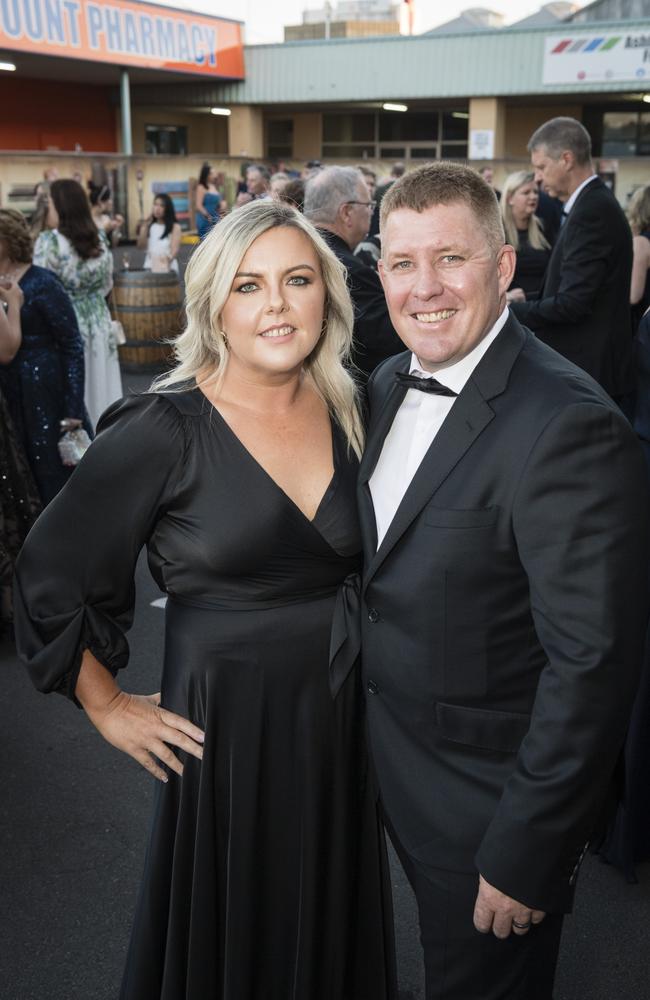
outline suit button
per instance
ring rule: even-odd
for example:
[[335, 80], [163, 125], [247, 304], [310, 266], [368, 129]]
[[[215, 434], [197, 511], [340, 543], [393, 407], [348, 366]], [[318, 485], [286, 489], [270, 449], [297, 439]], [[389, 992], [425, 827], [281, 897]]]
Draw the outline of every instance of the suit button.
[[368, 621], [373, 624], [379, 621], [380, 615], [379, 617], [379, 613], [376, 609], [372, 608], [368, 610]]
[[374, 695], [378, 694], [379, 690], [378, 685], [373, 680], [369, 680], [367, 684], [367, 689], [369, 693]]

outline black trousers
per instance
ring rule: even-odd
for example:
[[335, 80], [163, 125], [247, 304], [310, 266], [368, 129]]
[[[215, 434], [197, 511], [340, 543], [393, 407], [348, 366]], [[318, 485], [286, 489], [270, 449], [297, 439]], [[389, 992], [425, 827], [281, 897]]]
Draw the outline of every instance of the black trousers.
[[425, 865], [409, 856], [387, 821], [388, 833], [415, 894], [419, 912], [420, 934], [424, 955], [426, 982], [425, 1000], [551, 1000], [563, 919], [563, 915], [547, 915], [541, 923], [522, 936], [510, 935], [506, 940], [499, 940], [492, 933], [482, 934], [473, 927], [473, 913], [478, 887], [478, 875], [445, 871]]

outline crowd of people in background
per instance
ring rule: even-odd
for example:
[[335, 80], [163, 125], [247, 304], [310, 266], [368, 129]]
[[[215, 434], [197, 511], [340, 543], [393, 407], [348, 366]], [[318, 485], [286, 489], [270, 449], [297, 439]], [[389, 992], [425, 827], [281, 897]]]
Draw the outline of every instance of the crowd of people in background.
[[[377, 674], [362, 681], [373, 701], [368, 717], [385, 824], [417, 896], [428, 980], [453, 975], [459, 998], [487, 975], [499, 996], [543, 969], [536, 996], [550, 998], [563, 914], [570, 908], [575, 870], [623, 740], [640, 663], [645, 611], [645, 475], [650, 473], [650, 184], [634, 193], [626, 214], [593, 167], [590, 136], [573, 118], [546, 121], [529, 139], [531, 167], [495, 179], [494, 169], [439, 163], [380, 176], [371, 166], [245, 164], [236, 186], [206, 162], [189, 200], [197, 239], [186, 274], [187, 327], [174, 343], [178, 366], [144, 393], [108, 410], [92, 451], [61, 499], [47, 510], [24, 548], [15, 618], [37, 687], [75, 694], [103, 735], [167, 782], [152, 754], [180, 773], [171, 743], [215, 769], [216, 783], [183, 780], [211, 816], [238, 804], [243, 835], [255, 828], [256, 856], [269, 858], [255, 891], [263, 902], [293, 884], [318, 901], [320, 875], [326, 870], [331, 909], [291, 898], [286, 911], [299, 922], [253, 967], [197, 938], [194, 973], [202, 989], [226, 974], [252, 996], [255, 975], [280, 983], [296, 946], [324, 926], [330, 950], [304, 959], [307, 972], [328, 967], [344, 995], [393, 998], [392, 973], [377, 839], [375, 803], [348, 798], [335, 834], [345, 830], [338, 863], [321, 833], [329, 807], [331, 746], [343, 747], [337, 775], [368, 792], [336, 727], [355, 712], [357, 638]], [[0, 608], [9, 618], [8, 574], [30, 526], [71, 475], [58, 450], [60, 431], [94, 427], [123, 391], [107, 297], [113, 281], [113, 251], [125, 233], [108, 187], [49, 176], [30, 227], [19, 213], [0, 209], [0, 469], [10, 485], [0, 507]], [[185, 842], [199, 845], [193, 813], [162, 797], [123, 995], [140, 996], [161, 976], [187, 978]], [[133, 571], [142, 544], [150, 545], [157, 580], [170, 596], [170, 658], [197, 665], [173, 701], [126, 708], [138, 753], [96, 706], [102, 688], [110, 703], [123, 696], [112, 677], [125, 659], [122, 621], [131, 615]], [[618, 812], [600, 832], [600, 855], [634, 880], [636, 864], [649, 855], [650, 659], [645, 665], [625, 750], [629, 777]], [[250, 859], [235, 827], [235, 847], [209, 835], [195, 855], [202, 874], [225, 870], [192, 905], [189, 937], [207, 919], [214, 941], [228, 937], [212, 908]], [[136, 231], [145, 271], [181, 274], [182, 231], [171, 196], [160, 192]], [[278, 760], [316, 760], [321, 783], [306, 771], [313, 797], [286, 793], [284, 766], [249, 773], [235, 727], [258, 739], [264, 761], [281, 743]], [[253, 715], [259, 688], [242, 700], [221, 660], [232, 636], [245, 659], [259, 630], [258, 659], [274, 676]], [[215, 677], [200, 724], [228, 741], [228, 754], [206, 741], [186, 692], [202, 684], [214, 634]], [[253, 941], [258, 920], [243, 881], [234, 894], [243, 938]], [[343, 531], [358, 479], [366, 485], [357, 540]], [[533, 941], [528, 950], [479, 942], [474, 929]], [[283, 690], [294, 656], [301, 711], [294, 718]], [[340, 652], [330, 644], [331, 613], [345, 616]], [[308, 682], [303, 662], [315, 635], [322, 648]], [[325, 602], [302, 647], [296, 638], [319, 602]], [[436, 725], [417, 719], [423, 704], [436, 706]], [[448, 809], [433, 808], [429, 788], [442, 789]], [[116, 481], [125, 454], [138, 474]], [[364, 536], [365, 590], [355, 576]], [[65, 671], [73, 658], [82, 663], [75, 688]], [[403, 658], [404, 674], [395, 697], [394, 664]], [[360, 912], [363, 963], [354, 960]], [[361, 881], [348, 853], [368, 866]], [[48, 551], [45, 589], [39, 543]], [[150, 723], [163, 752], [147, 744]], [[153, 962], [148, 934], [159, 929]], [[632, 433], [645, 445], [647, 471]], [[184, 830], [171, 848], [167, 830]], [[369, 806], [370, 826], [355, 825]], [[450, 663], [431, 664], [442, 648]], [[361, 905], [370, 884], [375, 904]], [[370, 412], [365, 453], [362, 424]]]
[[[30, 219], [5, 209], [0, 217], [0, 286], [8, 316], [16, 317], [16, 296], [21, 298], [18, 345], [10, 359], [5, 345], [0, 373], [3, 404], [11, 414], [13, 440], [22, 451], [42, 504], [49, 502], [70, 474], [56, 452], [61, 419], [92, 430], [104, 408], [122, 395], [118, 353], [107, 301], [112, 285], [112, 252], [127, 236], [123, 214], [114, 212], [113, 193], [107, 184], [60, 178], [52, 168], [37, 187], [35, 209]], [[383, 197], [407, 167], [398, 161], [384, 177], [365, 161], [354, 167], [327, 166], [312, 159], [300, 171], [281, 161], [274, 164], [250, 163], [243, 166], [231, 209], [225, 196], [226, 176], [205, 162], [195, 185], [191, 213], [198, 238], [202, 241], [227, 213], [253, 201], [278, 200], [293, 207], [313, 221], [347, 270], [349, 290], [355, 307], [353, 365], [362, 384], [380, 361], [403, 348], [390, 320], [377, 268], [381, 253], [378, 220]], [[495, 186], [493, 167], [485, 166], [479, 172], [498, 200], [507, 241], [515, 248], [517, 263], [507, 300], [534, 324], [551, 254], [562, 223], [562, 202], [540, 186], [531, 170], [515, 171]], [[650, 360], [650, 322], [641, 320], [650, 305], [650, 185], [639, 187], [630, 198], [627, 212], [634, 239], [630, 301], [634, 329], [639, 331], [638, 353], [641, 376], [646, 379], [643, 361], [646, 349]], [[151, 213], [136, 225], [136, 244], [144, 252], [143, 269], [180, 274], [181, 229], [171, 195], [162, 192], [154, 197]], [[633, 386], [627, 384], [624, 393], [634, 396]]]
[[[101, 414], [123, 394], [117, 345], [107, 298], [113, 285], [113, 251], [127, 236], [124, 216], [114, 211], [112, 192], [107, 184], [83, 183], [82, 177], [60, 179], [51, 171], [38, 188], [34, 213], [29, 220], [12, 209], [0, 209], [0, 473], [4, 483], [0, 506], [0, 621], [11, 622], [9, 585], [13, 564], [31, 524], [67, 481], [73, 469], [63, 462], [59, 448], [60, 433], [83, 427], [91, 438]], [[596, 378], [632, 421], [650, 464], [650, 184], [638, 188], [629, 199], [626, 218], [607, 186], [593, 173], [584, 130], [545, 131], [531, 138], [532, 167], [503, 176], [497, 189], [491, 166], [480, 171], [497, 200], [506, 240], [516, 251], [516, 267], [506, 295], [512, 311], [536, 335]], [[355, 313], [350, 368], [364, 396], [366, 381], [382, 361], [405, 350], [391, 319], [381, 278], [380, 208], [384, 197], [407, 171], [404, 163], [396, 163], [385, 177], [368, 165], [329, 167], [314, 159], [300, 172], [285, 164], [250, 163], [243, 168], [231, 206], [225, 196], [226, 178], [206, 162], [201, 170], [189, 210], [201, 244], [227, 215], [253, 202], [277, 202], [295, 209], [314, 225], [345, 271]], [[137, 246], [144, 252], [143, 269], [179, 275], [182, 232], [170, 194], [158, 193], [148, 215], [137, 224]], [[642, 792], [637, 792], [637, 814], [620, 813], [602, 849], [606, 859], [620, 865], [631, 879], [643, 849], [629, 831], [650, 828], [650, 802], [638, 806]], [[638, 746], [646, 727], [650, 692], [640, 693], [629, 747], [632, 780], [649, 751]], [[554, 154], [567, 147], [572, 152], [565, 164]], [[574, 225], [562, 231], [572, 213]], [[567, 293], [567, 274], [574, 282]]]

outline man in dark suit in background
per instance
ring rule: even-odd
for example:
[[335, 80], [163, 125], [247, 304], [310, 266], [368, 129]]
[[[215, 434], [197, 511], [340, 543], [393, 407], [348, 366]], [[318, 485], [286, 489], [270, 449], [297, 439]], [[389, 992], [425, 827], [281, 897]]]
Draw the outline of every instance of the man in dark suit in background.
[[558, 117], [543, 124], [533, 135], [528, 144], [536, 179], [548, 193], [564, 202], [563, 223], [552, 253], [539, 297], [528, 301], [520, 289], [508, 294], [514, 314], [542, 340], [594, 377], [613, 398], [619, 399], [633, 389], [632, 328], [629, 300], [632, 260], [632, 237], [626, 218], [614, 195], [595, 173], [591, 159], [591, 142], [587, 130], [574, 118]]
[[329, 167], [321, 171], [308, 181], [305, 193], [304, 213], [317, 227], [348, 272], [348, 285], [355, 310], [353, 360], [366, 379], [382, 360], [402, 350], [403, 346], [391, 323], [381, 283], [375, 270], [362, 262], [354, 253], [354, 249], [367, 235], [374, 206], [360, 170], [349, 167]]
[[409, 350], [381, 365], [368, 382], [371, 422], [360, 474], [360, 511], [366, 565], [362, 591], [362, 659], [370, 741], [386, 823], [417, 897], [429, 1000], [550, 1000], [563, 914], [570, 910], [576, 873], [610, 785], [636, 686], [646, 618], [647, 490], [641, 453], [629, 424], [595, 381], [525, 330], [505, 307], [514, 266], [514, 250], [506, 245], [494, 194], [475, 171], [443, 161], [418, 168], [396, 183], [383, 199], [380, 271], [393, 323]]

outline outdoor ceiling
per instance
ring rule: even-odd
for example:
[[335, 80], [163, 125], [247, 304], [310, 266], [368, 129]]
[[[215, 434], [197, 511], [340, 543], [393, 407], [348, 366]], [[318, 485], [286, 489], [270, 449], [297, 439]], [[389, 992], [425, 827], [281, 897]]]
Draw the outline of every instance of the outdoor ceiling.
[[[68, 82], [78, 82], [82, 84], [111, 85], [119, 86], [122, 67], [106, 63], [71, 59], [11, 51], [0, 48], [0, 61], [8, 61], [14, 63], [17, 68], [16, 73], [6, 75], [15, 78], [22, 76], [33, 79], [58, 80]], [[197, 74], [179, 73], [153, 69], [128, 67], [131, 84], [152, 84], [197, 83]], [[4, 75], [0, 73], [0, 88]], [[218, 78], [211, 82], [219, 83]]]

